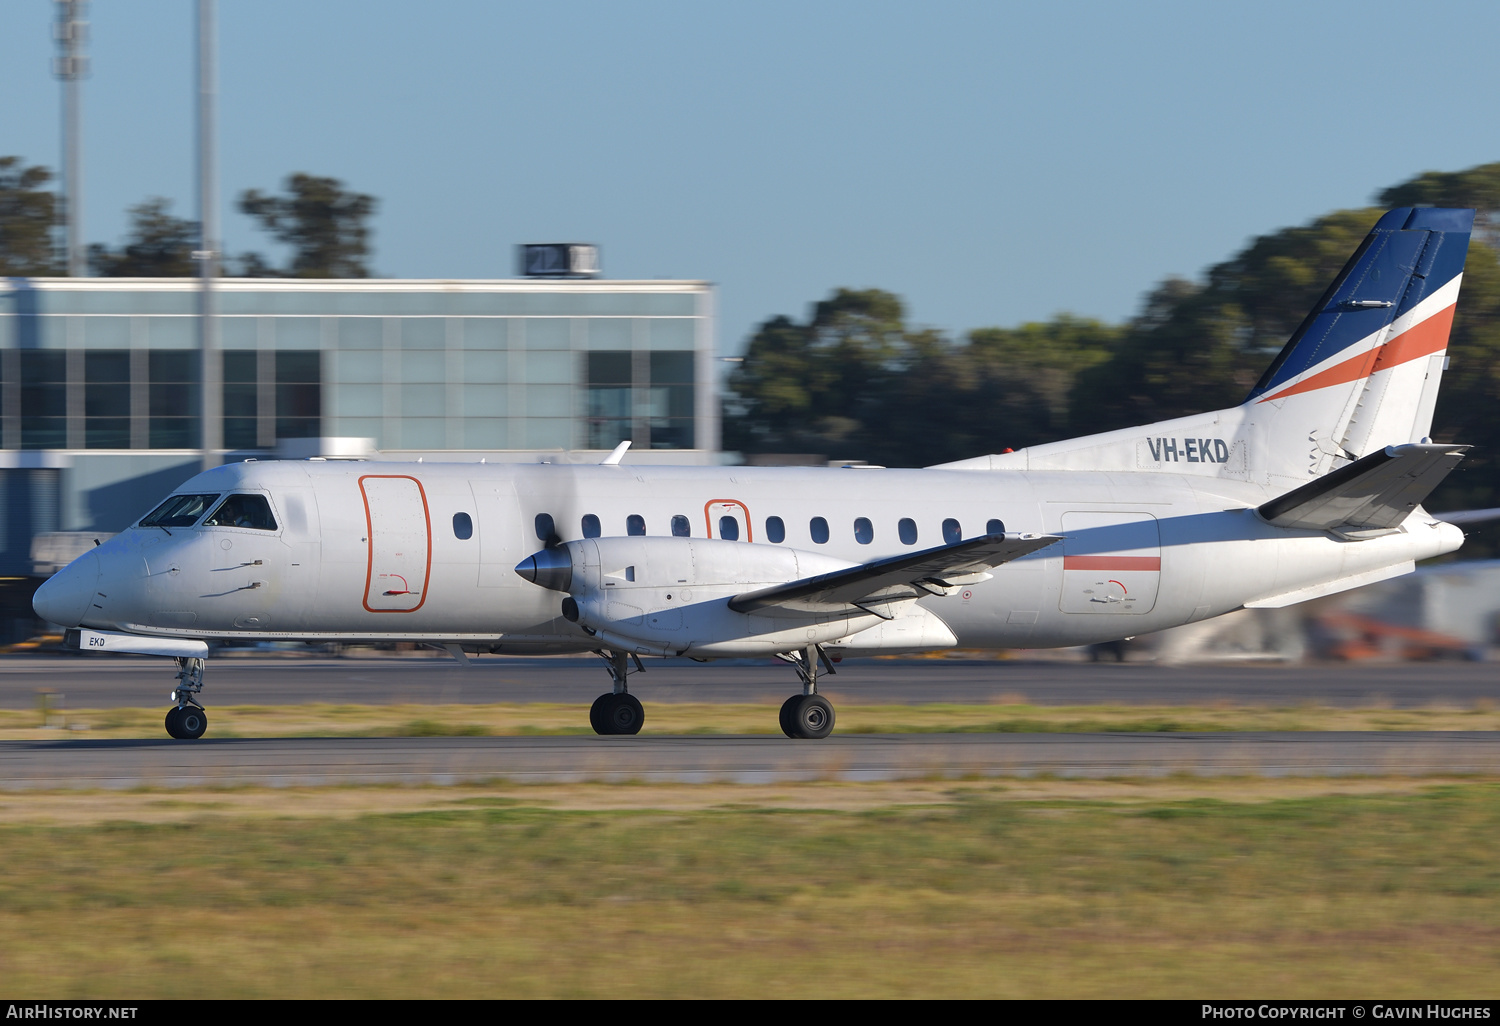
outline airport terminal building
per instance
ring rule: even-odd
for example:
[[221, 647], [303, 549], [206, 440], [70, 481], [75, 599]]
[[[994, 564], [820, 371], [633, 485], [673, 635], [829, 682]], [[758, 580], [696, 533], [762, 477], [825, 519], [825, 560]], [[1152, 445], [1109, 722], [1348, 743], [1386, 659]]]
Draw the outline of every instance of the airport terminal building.
[[[219, 279], [215, 289], [222, 366], [224, 459], [337, 456], [396, 459], [520, 461], [593, 459], [629, 438], [632, 462], [717, 463], [719, 433], [713, 288], [705, 282], [565, 279], [465, 280], [349, 280]], [[0, 575], [50, 573], [47, 553], [34, 557], [32, 540], [58, 532], [116, 532], [200, 468], [200, 322], [196, 279], [0, 279]]]

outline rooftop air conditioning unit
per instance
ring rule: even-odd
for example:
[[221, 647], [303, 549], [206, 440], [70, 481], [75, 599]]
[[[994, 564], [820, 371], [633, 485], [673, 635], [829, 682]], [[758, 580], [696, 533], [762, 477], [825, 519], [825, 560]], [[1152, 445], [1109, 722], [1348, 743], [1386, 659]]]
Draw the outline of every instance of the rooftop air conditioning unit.
[[524, 244], [518, 247], [520, 260], [520, 274], [525, 277], [590, 278], [600, 275], [599, 248], [591, 244]]

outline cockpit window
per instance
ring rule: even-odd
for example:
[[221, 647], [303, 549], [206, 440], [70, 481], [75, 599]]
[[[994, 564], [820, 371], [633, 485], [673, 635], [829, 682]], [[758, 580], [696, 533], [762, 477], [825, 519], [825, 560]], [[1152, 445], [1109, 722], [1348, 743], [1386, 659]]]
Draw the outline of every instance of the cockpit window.
[[138, 523], [142, 527], [189, 527], [196, 523], [206, 510], [219, 498], [219, 494], [189, 494], [171, 496]]
[[234, 494], [226, 498], [204, 522], [204, 526], [221, 527], [234, 527], [273, 531], [278, 529], [268, 502], [264, 496], [256, 494]]

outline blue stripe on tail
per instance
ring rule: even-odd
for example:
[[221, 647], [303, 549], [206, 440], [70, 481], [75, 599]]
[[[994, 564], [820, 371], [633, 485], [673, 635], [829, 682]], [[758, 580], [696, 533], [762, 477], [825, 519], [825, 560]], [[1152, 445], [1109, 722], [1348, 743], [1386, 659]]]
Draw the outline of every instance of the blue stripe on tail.
[[1475, 213], [1472, 208], [1396, 208], [1384, 214], [1245, 400], [1251, 402], [1384, 327], [1458, 275], [1463, 269]]

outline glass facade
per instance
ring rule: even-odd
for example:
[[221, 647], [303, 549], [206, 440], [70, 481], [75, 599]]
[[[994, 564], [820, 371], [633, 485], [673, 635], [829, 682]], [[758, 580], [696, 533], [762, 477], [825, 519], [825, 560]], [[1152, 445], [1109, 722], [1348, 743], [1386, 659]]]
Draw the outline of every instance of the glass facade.
[[[147, 401], [146, 447], [156, 449], [190, 448], [197, 443], [199, 420], [199, 353], [195, 351], [171, 350], [146, 350], [147, 379], [145, 385]], [[225, 408], [230, 406], [227, 386]]]
[[21, 429], [20, 442], [21, 448], [67, 448], [67, 351], [21, 351], [18, 362], [19, 376], [18, 385]]
[[[284, 440], [323, 437], [366, 438], [385, 451], [607, 449], [628, 438], [639, 451], [717, 449], [711, 288], [701, 282], [519, 281], [471, 282], [383, 281], [332, 282], [226, 279], [218, 295], [224, 447], [230, 451], [273, 452]], [[0, 288], [0, 450], [189, 450], [200, 445], [197, 294], [191, 280], [11, 279]]]

